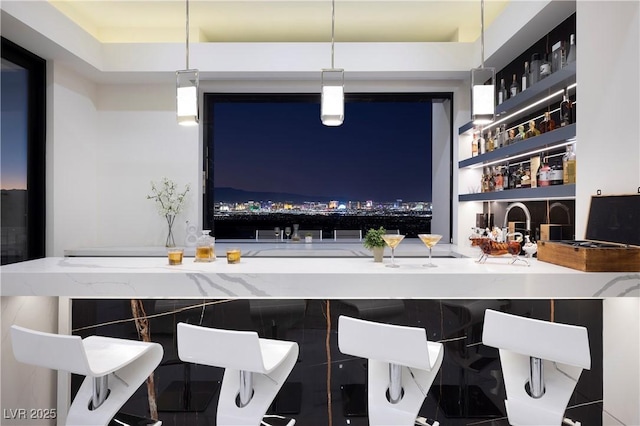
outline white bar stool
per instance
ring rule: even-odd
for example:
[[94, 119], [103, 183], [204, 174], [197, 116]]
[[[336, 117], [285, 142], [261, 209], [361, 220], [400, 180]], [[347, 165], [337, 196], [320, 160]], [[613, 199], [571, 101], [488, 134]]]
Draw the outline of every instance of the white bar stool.
[[[368, 359], [368, 417], [370, 426], [412, 426], [416, 424], [427, 424], [424, 418], [416, 417], [439, 370], [443, 359], [444, 348], [441, 343], [427, 341], [426, 330], [422, 328], [400, 326], [362, 320], [340, 315], [338, 322], [338, 346], [342, 353]], [[438, 425], [437, 421], [432, 425]]]
[[[298, 344], [294, 342], [259, 338], [257, 332], [247, 331], [224, 330], [179, 323], [177, 327], [178, 355], [182, 361], [225, 368], [218, 404], [216, 426], [234, 426], [267, 425], [263, 418], [267, 419], [266, 412], [295, 365], [298, 357]], [[293, 426], [296, 420], [290, 419], [286, 426]]]
[[11, 334], [13, 352], [17, 360], [24, 363], [86, 376], [68, 411], [65, 424], [69, 426], [107, 425], [120, 409], [154, 370], [163, 357], [163, 350], [160, 344], [96, 336], [92, 336], [82, 339], [78, 336], [54, 334], [36, 331], [15, 325], [11, 325]]
[[549, 322], [522, 317], [486, 309], [483, 332], [483, 344], [498, 348], [501, 362], [507, 397], [505, 404], [510, 425], [553, 426], [564, 424], [581, 425], [563, 417], [565, 410], [583, 369], [590, 369], [591, 362], [587, 330], [583, 327]]

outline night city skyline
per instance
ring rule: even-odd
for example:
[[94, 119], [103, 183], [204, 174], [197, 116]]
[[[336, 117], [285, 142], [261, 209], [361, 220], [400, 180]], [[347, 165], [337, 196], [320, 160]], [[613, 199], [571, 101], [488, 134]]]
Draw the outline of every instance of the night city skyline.
[[214, 187], [228, 187], [251, 192], [285, 192], [341, 200], [370, 200], [389, 201], [399, 199], [407, 201], [431, 201], [431, 102], [347, 102], [345, 106], [345, 122], [340, 127], [325, 127], [320, 120], [320, 107], [317, 102], [214, 102], [213, 127], [214, 165]]

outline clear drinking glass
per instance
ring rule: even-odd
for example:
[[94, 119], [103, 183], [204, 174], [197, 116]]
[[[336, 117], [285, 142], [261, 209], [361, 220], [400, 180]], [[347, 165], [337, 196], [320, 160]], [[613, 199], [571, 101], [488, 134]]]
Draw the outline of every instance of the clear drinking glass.
[[422, 266], [427, 267], [435, 267], [438, 265], [433, 264], [431, 260], [432, 258], [432, 247], [436, 245], [442, 237], [442, 235], [434, 234], [418, 234], [420, 239], [429, 249], [429, 263]]
[[275, 238], [276, 242], [278, 241], [280, 234], [280, 229], [279, 227], [275, 227], [274, 230]]
[[391, 255], [392, 263], [385, 266], [389, 267], [396, 268], [400, 265], [395, 264], [394, 255], [394, 250], [400, 243], [404, 239], [405, 235], [391, 234], [386, 234], [381, 236], [385, 242], [391, 249]]
[[284, 230], [286, 237], [286, 239], [290, 239], [289, 238], [291, 234], [291, 228], [289, 227], [285, 227], [285, 232]]

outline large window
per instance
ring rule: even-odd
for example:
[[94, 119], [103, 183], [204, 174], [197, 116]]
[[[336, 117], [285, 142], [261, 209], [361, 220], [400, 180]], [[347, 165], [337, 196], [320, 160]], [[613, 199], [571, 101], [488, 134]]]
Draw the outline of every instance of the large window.
[[1, 263], [6, 264], [45, 256], [45, 61], [2, 37], [1, 88], [1, 215]]
[[304, 229], [323, 229], [326, 235], [336, 229], [364, 229], [377, 226], [400, 230], [409, 235], [425, 230], [431, 216], [432, 184], [432, 100], [443, 98], [443, 94], [347, 94], [344, 125], [337, 127], [324, 127], [320, 120], [319, 95], [284, 94], [250, 95], [206, 94], [205, 99], [205, 169], [207, 173], [207, 187], [204, 205], [205, 228], [213, 228], [216, 238], [253, 238], [258, 230], [298, 223]]

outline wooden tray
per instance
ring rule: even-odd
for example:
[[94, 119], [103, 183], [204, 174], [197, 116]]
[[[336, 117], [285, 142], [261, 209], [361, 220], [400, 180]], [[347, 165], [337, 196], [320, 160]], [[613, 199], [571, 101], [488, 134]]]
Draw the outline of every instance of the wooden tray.
[[640, 248], [632, 247], [623, 247], [618, 245], [598, 243], [587, 241], [539, 241], [537, 254], [538, 260], [547, 262], [587, 272], [640, 272]]

